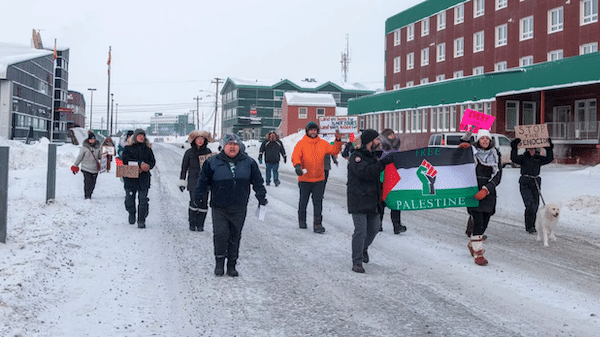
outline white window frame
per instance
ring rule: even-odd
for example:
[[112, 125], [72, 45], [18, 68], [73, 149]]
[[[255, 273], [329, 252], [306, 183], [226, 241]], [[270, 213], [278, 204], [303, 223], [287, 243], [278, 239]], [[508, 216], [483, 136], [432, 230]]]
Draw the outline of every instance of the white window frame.
[[558, 32], [563, 31], [564, 25], [564, 11], [562, 6], [549, 10], [548, 13], [548, 34], [550, 34]]
[[464, 77], [464, 71], [462, 70], [458, 70], [453, 73], [453, 78], [459, 78]]
[[598, 51], [598, 42], [595, 42], [586, 44], [580, 46], [580, 55], [596, 52]]
[[445, 74], [438, 74], [440, 75], [436, 75], [436, 82], [443, 81], [445, 80]]
[[402, 30], [398, 29], [394, 31], [394, 46], [396, 46], [401, 44], [401, 31]]
[[446, 57], [446, 48], [445, 43], [441, 43], [436, 46], [436, 62], [441, 62], [445, 61]]
[[414, 85], [414, 81], [410, 81], [406, 82], [406, 87], [413, 87]]
[[485, 13], [485, 0], [473, 0], [473, 18], [476, 18], [484, 15]]
[[484, 32], [483, 30], [473, 34], [473, 53], [484, 51]]
[[428, 47], [421, 50], [421, 67], [429, 65], [429, 47]]
[[495, 9], [498, 10], [505, 8], [508, 6], [508, 1], [506, 0], [496, 0], [496, 2]]
[[523, 67], [524, 66], [534, 65], [532, 64], [534, 64], [533, 60], [534, 61], [533, 55], [530, 55], [522, 57], [519, 60], [519, 66]]
[[409, 24], [411, 25], [408, 25], [406, 30], [407, 36], [407, 41], [411, 41], [414, 40], [414, 24]]
[[548, 62], [563, 59], [563, 50], [561, 49], [557, 49], [559, 50], [554, 50], [547, 53], [547, 60]]
[[598, 0], [580, 0], [580, 26], [586, 25], [591, 23], [598, 22]]
[[473, 70], [473, 75], [479, 75], [484, 73], [484, 67], [482, 66], [477, 66], [479, 67], [474, 67]]
[[307, 119], [308, 117], [308, 108], [306, 107], [299, 107], [298, 110], [298, 119]]
[[319, 117], [324, 117], [325, 115], [326, 109], [324, 108], [316, 108], [316, 115], [317, 119]]
[[520, 41], [529, 40], [527, 39], [532, 39], [534, 35], [534, 18], [533, 16], [529, 16], [524, 18], [520, 19], [519, 27], [519, 31]]
[[454, 24], [456, 25], [464, 22], [464, 4], [460, 4], [455, 7], [454, 8]]
[[464, 37], [461, 37], [454, 39], [454, 58], [462, 57], [464, 54]]
[[398, 56], [394, 58], [394, 73], [399, 73], [401, 70], [401, 58], [402, 57]]
[[414, 69], [414, 52], [412, 52], [407, 54], [407, 58], [406, 60], [407, 64], [406, 69], [409, 70]]
[[[519, 125], [520, 106], [519, 101], [513, 100], [508, 100], [506, 101], [505, 112], [506, 110], [505, 117], [506, 115], [505, 122], [505, 130], [508, 131], [514, 131], [514, 126]], [[514, 111], [514, 119], [509, 119], [510, 115], [509, 114], [509, 105], [511, 105], [511, 111], [515, 110]], [[509, 122], [513, 122], [513, 125], [509, 124]]]
[[507, 61], [500, 61], [502, 62], [497, 62], [495, 65], [495, 71], [503, 71], [507, 70]]
[[499, 47], [507, 45], [507, 24], [502, 24], [504, 25], [496, 26], [495, 33], [495, 47]]
[[400, 84], [394, 84], [393, 87], [392, 91], [393, 90], [399, 90], [401, 88]]
[[429, 83], [429, 79], [427, 78], [421, 78], [420, 80], [420, 84], [427, 84]]
[[424, 18], [426, 19], [421, 20], [421, 37], [429, 35], [430, 29], [430, 19], [428, 18]]
[[437, 14], [436, 18], [437, 26], [437, 31], [440, 31], [445, 29], [446, 27], [446, 12], [445, 10]]

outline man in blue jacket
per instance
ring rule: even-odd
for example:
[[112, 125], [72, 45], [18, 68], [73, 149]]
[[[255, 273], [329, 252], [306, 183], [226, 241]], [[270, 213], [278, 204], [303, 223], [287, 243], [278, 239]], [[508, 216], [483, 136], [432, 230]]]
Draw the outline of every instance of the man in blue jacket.
[[263, 179], [257, 163], [244, 152], [239, 151], [241, 141], [235, 134], [227, 134], [221, 140], [222, 151], [218, 154], [207, 159], [203, 164], [199, 179], [194, 192], [195, 203], [199, 205], [204, 202], [203, 198], [210, 188], [213, 228], [214, 252], [216, 259], [215, 275], [220, 276], [224, 275], [225, 260], [227, 257], [227, 275], [234, 277], [239, 275], [235, 268], [238, 256], [241, 233], [247, 213], [247, 206], [250, 194], [250, 185], [252, 185], [259, 205], [267, 205], [266, 190], [263, 184]]

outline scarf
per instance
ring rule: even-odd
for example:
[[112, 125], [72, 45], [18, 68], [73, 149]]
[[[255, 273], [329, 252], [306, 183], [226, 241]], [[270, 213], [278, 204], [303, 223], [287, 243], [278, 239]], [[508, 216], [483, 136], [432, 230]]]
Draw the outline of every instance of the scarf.
[[499, 170], [498, 165], [498, 156], [497, 152], [495, 148], [487, 149], [487, 150], [480, 148], [474, 146], [473, 149], [474, 153], [474, 157], [478, 164], [485, 166], [491, 167], [493, 172], [492, 177], [496, 175]]

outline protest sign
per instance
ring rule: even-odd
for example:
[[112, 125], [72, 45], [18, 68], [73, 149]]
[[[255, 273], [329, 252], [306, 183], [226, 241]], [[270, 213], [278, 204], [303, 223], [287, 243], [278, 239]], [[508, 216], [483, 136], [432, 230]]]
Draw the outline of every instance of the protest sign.
[[519, 143], [518, 148], [536, 148], [549, 147], [550, 145], [548, 138], [549, 138], [547, 124], [533, 124], [531, 125], [515, 125], [515, 138], [520, 138], [521, 142]]
[[319, 117], [319, 126], [321, 134], [335, 133], [337, 129], [341, 133], [348, 133], [346, 134], [355, 133], [358, 131], [358, 117], [354, 116], [328, 116], [326, 117]]
[[476, 134], [480, 128], [487, 130], [490, 130], [492, 125], [495, 120], [494, 116], [489, 115], [470, 109], [466, 109], [460, 124], [460, 131], [468, 131], [470, 126], [474, 127], [471, 131]]

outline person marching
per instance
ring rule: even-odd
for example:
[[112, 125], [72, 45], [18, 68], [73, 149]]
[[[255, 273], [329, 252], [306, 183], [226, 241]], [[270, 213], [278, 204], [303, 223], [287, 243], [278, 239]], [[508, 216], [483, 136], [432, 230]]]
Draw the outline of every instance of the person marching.
[[226, 134], [221, 140], [222, 151], [216, 155], [208, 158], [204, 163], [201, 170], [197, 185], [194, 191], [194, 200], [197, 205], [206, 204], [205, 198], [210, 187], [211, 193], [210, 205], [212, 210], [214, 253], [216, 261], [214, 272], [216, 276], [222, 276], [225, 272], [225, 259], [227, 259], [227, 275], [234, 277], [240, 275], [235, 267], [239, 254], [239, 248], [242, 229], [245, 221], [250, 193], [250, 185], [252, 185], [259, 205], [267, 205], [266, 190], [263, 184], [263, 179], [256, 161], [240, 150], [241, 141], [235, 134]]
[[129, 214], [128, 220], [130, 224], [136, 223], [136, 194], [138, 195], [137, 220], [138, 228], [146, 228], [145, 221], [149, 211], [149, 206], [148, 191], [150, 187], [151, 177], [150, 171], [155, 165], [155, 158], [149, 141], [146, 137], [145, 131], [137, 128], [129, 139], [127, 144], [124, 148], [121, 159], [125, 165], [135, 162], [139, 167], [139, 178], [133, 178], [124, 177], [124, 187], [126, 192], [125, 203], [125, 207]]
[[464, 149], [472, 148], [476, 165], [475, 170], [479, 190], [474, 196], [479, 202], [478, 207], [467, 207], [467, 210], [471, 217], [473, 223], [473, 227], [468, 246], [475, 263], [482, 266], [488, 265], [488, 261], [484, 256], [483, 242], [486, 238], [484, 235], [491, 217], [495, 213], [496, 201], [496, 187], [500, 184], [502, 175], [501, 155], [494, 145], [490, 132], [484, 129], [479, 129], [476, 142], [472, 145], [468, 144], [471, 136], [471, 131], [467, 132], [461, 139], [462, 143], [458, 147]]
[[75, 174], [80, 170], [79, 166], [81, 163], [81, 169], [84, 179], [84, 199], [90, 199], [95, 188], [96, 183], [99, 171], [100, 171], [100, 164], [99, 160], [102, 154], [100, 145], [97, 141], [95, 135], [92, 131], [88, 131], [88, 135], [87, 139], [83, 141], [82, 146], [73, 166], [71, 166], [71, 171]]
[[[393, 130], [388, 128], [383, 130], [379, 138], [381, 144], [382, 150], [380, 158], [383, 158], [389, 154], [389, 153], [398, 152], [400, 151], [401, 141], [395, 134]], [[394, 234], [399, 234], [406, 231], [407, 227], [401, 224], [401, 210], [391, 210], [390, 214], [393, 227]], [[381, 219], [383, 220], [385, 209], [385, 207], [381, 213]]]
[[380, 176], [385, 166], [378, 158], [374, 151], [380, 144], [379, 134], [374, 130], [368, 129], [361, 132], [361, 145], [356, 145], [348, 160], [347, 203], [348, 211], [352, 216], [354, 227], [354, 232], [352, 236], [352, 271], [363, 274], [365, 270], [362, 263], [369, 263], [368, 248], [381, 228], [381, 220], [380, 215], [381, 211], [381, 187]]
[[113, 141], [111, 137], [106, 137], [102, 143], [101, 147], [102, 149], [102, 153], [106, 153], [106, 172], [109, 173], [111, 168], [111, 164], [113, 156], [116, 152], [116, 149]]
[[273, 179], [275, 186], [279, 186], [280, 183], [278, 171], [279, 168], [280, 154], [283, 158], [283, 162], [286, 163], [286, 155], [284, 147], [278, 136], [274, 131], [270, 131], [267, 135], [265, 141], [263, 141], [260, 147], [258, 159], [261, 165], [263, 161], [263, 153], [266, 166], [266, 170], [265, 177], [267, 186], [270, 186], [271, 174], [273, 175]]
[[334, 146], [328, 143], [328, 142], [318, 137], [319, 128], [315, 121], [309, 121], [306, 126], [306, 134], [296, 145], [293, 151], [292, 160], [298, 179], [298, 183], [300, 192], [298, 213], [299, 227], [303, 229], [307, 228], [306, 219], [306, 210], [309, 198], [312, 196], [314, 217], [313, 220], [313, 231], [316, 233], [324, 233], [325, 229], [322, 225], [322, 203], [325, 183], [324, 164], [325, 154], [337, 155], [341, 149], [341, 135], [336, 129]]
[[[207, 205], [208, 197], [208, 189], [206, 195], [202, 196], [203, 203], [196, 205], [194, 201], [193, 193], [198, 181], [203, 163], [211, 155], [211, 151], [207, 146], [212, 139], [210, 135], [207, 131], [194, 130], [189, 134], [188, 141], [191, 146], [185, 153], [182, 162], [180, 176], [179, 187], [182, 193], [187, 188], [190, 195], [190, 200], [188, 210], [189, 231], [204, 231], [204, 225], [208, 209]], [[187, 174], [187, 183], [186, 181]]]
[[548, 140], [550, 146], [545, 148], [546, 152], [546, 156], [541, 156], [539, 152], [534, 148], [527, 148], [523, 154], [518, 155], [517, 148], [522, 139], [516, 137], [511, 143], [511, 161], [516, 164], [520, 164], [520, 172], [521, 176], [519, 180], [519, 185], [520, 191], [525, 207], [524, 220], [525, 218], [525, 229], [528, 233], [532, 234], [536, 233], [535, 224], [539, 203], [541, 188], [541, 178], [539, 175], [541, 166], [550, 163], [554, 160], [553, 149], [553, 143], [549, 137]]

